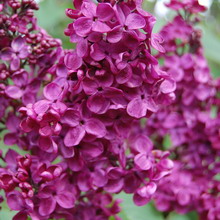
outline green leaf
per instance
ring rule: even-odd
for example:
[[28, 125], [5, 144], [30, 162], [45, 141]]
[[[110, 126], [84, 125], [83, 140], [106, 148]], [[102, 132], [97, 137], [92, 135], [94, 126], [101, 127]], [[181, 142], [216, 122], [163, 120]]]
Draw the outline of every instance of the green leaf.
[[64, 33], [64, 29], [68, 27], [66, 26], [73, 21], [65, 15], [65, 9], [68, 8], [73, 8], [71, 1], [67, 0], [46, 0], [39, 3], [40, 9], [35, 14], [38, 20], [38, 25], [46, 30], [52, 37], [61, 39], [63, 43], [63, 47], [65, 48], [72, 49], [74, 48], [74, 44], [69, 42], [69, 37], [65, 36]]
[[163, 220], [163, 218], [162, 214], [157, 211], [156, 210], [153, 206], [152, 203], [149, 203], [149, 204], [145, 206], [139, 207], [134, 204], [132, 199], [132, 195], [127, 194], [123, 193], [121, 193], [116, 196], [118, 198], [123, 199], [123, 202], [121, 203], [122, 211], [119, 216], [124, 220]]
[[217, 36], [213, 34], [213, 32], [208, 28], [204, 26], [203, 27], [203, 37], [202, 39], [205, 50], [206, 55], [212, 60], [216, 62], [216, 63], [220, 63], [220, 58], [219, 54], [220, 48], [219, 40]]
[[167, 220], [197, 220], [198, 218], [198, 214], [197, 216], [196, 212], [191, 212], [185, 215], [181, 215], [174, 212], [173, 212], [169, 214], [167, 218]]
[[220, 64], [220, 58], [219, 54], [220, 48], [220, 38], [213, 32], [211, 27], [204, 25], [200, 26], [201, 30], [202, 28], [203, 34], [202, 40], [203, 44], [205, 53], [205, 55], [207, 58], [208, 59], [211, 70], [212, 73], [214, 77], [219, 77], [220, 75], [220, 70], [219, 72]]
[[40, 5], [40, 10], [39, 10], [35, 13], [38, 19], [38, 25], [48, 30], [52, 30], [56, 25], [59, 21], [65, 17], [65, 10], [66, 6], [65, 4], [61, 4], [60, 1], [51, 0], [48, 0], [40, 2], [39, 7]]
[[123, 220], [130, 220], [132, 219], [129, 219], [125, 212], [124, 211], [123, 209], [118, 216]]
[[0, 219], [3, 220], [8, 220], [13, 218], [13, 216], [18, 212], [12, 211], [8, 208], [6, 201], [5, 203], [4, 201], [1, 205], [2, 208], [0, 212], [1, 213], [0, 215]]
[[190, 220], [198, 220], [198, 214], [194, 211], [191, 212], [186, 215], [188, 216]]
[[165, 150], [167, 150], [172, 146], [172, 142], [170, 137], [171, 136], [167, 134], [167, 135], [164, 136], [163, 141], [163, 146]]
[[220, 181], [220, 174], [216, 174], [214, 177], [214, 180]]
[[210, 113], [211, 118], [215, 119], [217, 117], [218, 113], [218, 107], [216, 106], [212, 106], [211, 109], [211, 115]]
[[166, 218], [169, 220], [189, 220], [188, 216], [184, 215], [180, 215], [176, 213], [170, 213], [168, 217]]

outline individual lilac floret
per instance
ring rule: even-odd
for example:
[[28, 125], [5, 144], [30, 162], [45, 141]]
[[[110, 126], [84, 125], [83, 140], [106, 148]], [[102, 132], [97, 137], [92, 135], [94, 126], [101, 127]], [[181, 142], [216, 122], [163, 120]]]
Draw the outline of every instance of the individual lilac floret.
[[12, 47], [7, 48], [3, 48], [5, 49], [1, 51], [1, 59], [6, 61], [10, 61], [10, 67], [12, 71], [18, 70], [20, 66], [21, 59], [24, 59], [28, 57], [29, 53], [29, 48], [27, 44], [26, 43], [24, 38], [19, 36], [12, 41], [11, 46]]

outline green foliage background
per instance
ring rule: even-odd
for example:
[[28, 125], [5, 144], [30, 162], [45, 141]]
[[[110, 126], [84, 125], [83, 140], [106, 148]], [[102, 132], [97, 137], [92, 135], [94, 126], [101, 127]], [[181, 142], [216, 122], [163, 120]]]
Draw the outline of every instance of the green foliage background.
[[[39, 25], [46, 29], [53, 37], [62, 39], [64, 48], [69, 49], [74, 48], [74, 44], [70, 43], [68, 37], [65, 36], [63, 32], [67, 25], [72, 21], [65, 16], [65, 8], [72, 8], [72, 0], [44, 0], [40, 2], [40, 10], [35, 14], [38, 18]], [[200, 27], [203, 31], [203, 41], [205, 52], [206, 58], [208, 59], [211, 70], [214, 77], [220, 77], [220, 0], [214, 0], [207, 14], [202, 15], [203, 21]], [[133, 204], [132, 200], [132, 196], [122, 193], [118, 195], [117, 194], [116, 198], [124, 199], [122, 205], [121, 203], [122, 211], [119, 216], [124, 220], [197, 220], [198, 218], [195, 212], [190, 213], [186, 215], [179, 215], [175, 213], [172, 213], [165, 217], [154, 208], [153, 203], [151, 203], [143, 207], [137, 207]], [[11, 220], [13, 216], [16, 212], [9, 210], [6, 203], [3, 203], [2, 208], [0, 211], [0, 220]], [[173, 16], [169, 15], [164, 18], [158, 17], [154, 32], [158, 32], [163, 25]], [[144, 0], [144, 8], [154, 14], [154, 8], [157, 1]], [[0, 136], [0, 148], [5, 153], [8, 148], [3, 143]], [[164, 147], [169, 149], [169, 137], [164, 142]], [[17, 150], [16, 146], [12, 148]]]

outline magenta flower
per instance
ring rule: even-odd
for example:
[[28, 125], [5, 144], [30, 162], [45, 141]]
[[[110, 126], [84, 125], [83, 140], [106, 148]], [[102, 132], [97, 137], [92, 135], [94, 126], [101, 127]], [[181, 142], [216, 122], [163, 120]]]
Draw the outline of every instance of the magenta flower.
[[104, 137], [106, 133], [106, 129], [103, 123], [99, 120], [95, 118], [90, 117], [88, 118], [84, 118], [82, 114], [82, 112], [72, 109], [67, 109], [62, 119], [62, 123], [64, 123], [70, 126], [70, 128], [65, 136], [64, 140], [64, 144], [68, 147], [74, 146], [79, 144], [86, 134], [86, 133], [95, 136], [96, 138], [100, 138]]
[[74, 192], [65, 184], [67, 184], [65, 178], [62, 178], [54, 183], [45, 185], [40, 189], [38, 196], [40, 199], [39, 214], [42, 216], [47, 216], [51, 214], [55, 209], [56, 205], [57, 204], [63, 208], [68, 209], [72, 208], [74, 207], [75, 199]]
[[138, 90], [138, 93], [135, 98], [132, 99], [128, 104], [127, 109], [127, 113], [131, 116], [137, 118], [141, 118], [145, 116], [148, 112], [149, 110], [150, 114], [152, 112], [156, 112], [158, 109], [158, 107], [154, 101], [147, 93], [147, 89], [143, 87]]
[[4, 191], [8, 192], [12, 191], [15, 188], [17, 184], [15, 182], [13, 178], [13, 175], [10, 173], [9, 172], [7, 173], [5, 172], [4, 174], [1, 170], [0, 179], [0, 188], [6, 190]]
[[153, 182], [151, 182], [145, 186], [142, 187], [138, 189], [134, 195], [133, 200], [134, 198], [134, 203], [139, 206], [142, 206], [146, 204], [150, 201], [152, 196], [155, 192], [157, 188], [157, 185]]
[[206, 11], [206, 7], [202, 5], [201, 6], [197, 0], [195, 1], [189, 0], [183, 1], [175, 0], [171, 0], [170, 3], [167, 3], [166, 6], [169, 7], [174, 10], [178, 10], [176, 11], [183, 9], [186, 11], [188, 11], [193, 14], [196, 14], [197, 13]]
[[25, 58], [28, 57], [29, 53], [29, 48], [26, 43], [24, 38], [20, 37], [18, 37], [14, 39], [11, 44], [11, 47], [6, 48], [2, 51], [1, 52], [1, 59], [6, 61], [10, 61], [10, 67], [12, 71], [18, 70], [20, 66], [20, 60]]
[[[204, 9], [197, 0], [170, 0], [169, 7], [177, 11], [177, 16], [163, 28], [160, 34], [151, 33], [156, 19], [152, 15], [142, 9], [142, 1], [114, 1], [106, 0], [95, 2], [91, 0], [73, 0], [74, 9], [67, 9], [66, 14], [72, 21], [65, 31], [71, 42], [76, 44], [76, 49], [64, 50], [60, 41], [52, 38], [42, 29], [38, 27], [32, 10], [37, 8], [35, 0], [5, 0], [4, 4], [0, 5], [0, 19], [5, 25], [0, 27], [0, 49], [4, 64], [0, 65], [0, 99], [1, 131], [7, 129], [9, 133], [3, 136], [6, 144], [16, 144], [23, 150], [28, 151], [29, 155], [21, 156], [10, 149], [5, 155], [0, 152], [0, 157], [4, 162], [0, 170], [0, 188], [5, 191], [5, 197], [10, 208], [19, 211], [13, 219], [36, 219], [45, 220], [50, 219], [101, 220], [113, 218], [119, 220], [116, 215], [120, 210], [118, 202], [113, 200], [113, 194], [123, 192], [133, 194], [133, 202], [139, 206], [144, 205], [154, 198], [157, 209], [168, 214], [173, 211], [183, 214], [196, 209], [202, 219], [219, 219], [219, 182], [215, 179], [219, 171], [219, 133], [220, 121], [218, 92], [220, 87], [220, 81], [212, 79], [207, 62], [204, 56], [201, 41], [201, 33], [194, 26], [199, 20], [196, 14]], [[152, 48], [157, 50], [153, 56]], [[169, 158], [170, 154], [174, 162]]]
[[[81, 8], [81, 12], [84, 17], [81, 17], [77, 19], [74, 23], [74, 28], [76, 32], [76, 34], [82, 37], [84, 37], [92, 31], [104, 33], [110, 31], [111, 29], [105, 22], [110, 20], [114, 15], [114, 11], [112, 7], [109, 3], [104, 3], [98, 4], [98, 6], [94, 3], [90, 1], [86, 2], [86, 1], [82, 3]], [[97, 20], [93, 21], [96, 17]]]
[[63, 171], [61, 166], [57, 165], [48, 166], [44, 163], [39, 166], [37, 171], [37, 175], [42, 178], [43, 181], [51, 181], [55, 179], [61, 175], [62, 171]]
[[138, 152], [139, 153], [135, 156], [134, 161], [135, 165], [136, 165], [142, 170], [149, 170], [152, 166], [152, 162], [150, 156], [147, 154], [152, 151], [153, 145], [153, 144], [149, 138], [145, 136], [141, 135], [135, 139], [134, 146], [133, 146]]

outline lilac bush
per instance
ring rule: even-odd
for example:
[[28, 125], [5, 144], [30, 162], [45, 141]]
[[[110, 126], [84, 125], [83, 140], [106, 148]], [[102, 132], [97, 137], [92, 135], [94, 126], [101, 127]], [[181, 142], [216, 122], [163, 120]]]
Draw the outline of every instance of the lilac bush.
[[[4, 164], [0, 168], [0, 187], [6, 195], [0, 198], [0, 203], [5, 199], [10, 209], [17, 211], [14, 220], [32, 219], [37, 220], [57, 219], [92, 220], [119, 219], [118, 214], [121, 210], [119, 205], [122, 201], [112, 196], [121, 192], [132, 194], [134, 203], [138, 206], [142, 206], [154, 199], [157, 209], [163, 212], [177, 211], [181, 214], [196, 209], [203, 219], [218, 219], [218, 182], [215, 178], [219, 171], [219, 113], [213, 116], [213, 108], [220, 105], [217, 95], [220, 85], [219, 81], [212, 79], [203, 51], [200, 39], [202, 34], [194, 25], [199, 22], [197, 14], [206, 9], [196, 1], [182, 1], [172, 0], [167, 6], [177, 11], [178, 15], [157, 34], [151, 32], [157, 19], [142, 8], [142, 1], [112, 1], [73, 0], [73, 8], [66, 9], [66, 15], [72, 20], [65, 30], [65, 35], [69, 37], [73, 47], [67, 50], [62, 48], [61, 41], [48, 35], [46, 31], [38, 26], [34, 13], [38, 8], [34, 0], [1, 0], [0, 5], [0, 106], [0, 123], [5, 145], [15, 145], [27, 153], [23, 156], [10, 148], [5, 155], [1, 151], [0, 158]], [[173, 145], [169, 150], [163, 149], [163, 140], [169, 133]], [[164, 60], [164, 65], [157, 64], [160, 59]]]

